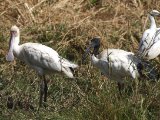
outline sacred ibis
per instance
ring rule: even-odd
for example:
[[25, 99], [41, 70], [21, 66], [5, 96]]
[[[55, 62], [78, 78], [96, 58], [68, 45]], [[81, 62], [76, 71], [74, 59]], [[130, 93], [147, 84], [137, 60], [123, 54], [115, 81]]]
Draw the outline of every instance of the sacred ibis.
[[142, 73], [141, 72], [141, 68], [142, 70], [141, 64], [138, 58], [134, 56], [134, 53], [125, 51], [120, 49], [107, 49], [103, 50], [99, 55], [100, 42], [100, 38], [98, 37], [96, 37], [91, 40], [91, 41], [88, 48], [87, 48], [82, 60], [84, 61], [90, 51], [91, 47], [93, 50], [91, 57], [91, 61], [93, 65], [99, 69], [102, 73], [104, 75], [109, 78], [109, 79], [114, 80], [118, 82], [118, 87], [120, 91], [122, 89], [125, 77], [129, 77], [135, 79], [139, 77]]
[[47, 86], [47, 82], [45, 78], [45, 74], [49, 72], [57, 72], [66, 74], [69, 78], [74, 78], [72, 71], [73, 69], [78, 67], [79, 66], [75, 64], [60, 56], [56, 51], [51, 48], [41, 44], [37, 43], [27, 43], [20, 45], [19, 46], [20, 38], [20, 31], [18, 27], [16, 26], [12, 26], [10, 31], [11, 37], [9, 43], [9, 51], [6, 57], [7, 62], [8, 61], [12, 61], [14, 60], [14, 56], [18, 58], [19, 60], [23, 61], [37, 72], [41, 79], [40, 86], [40, 95], [39, 104], [41, 108], [42, 102], [42, 98], [45, 103], [47, 100], [47, 92], [48, 88]]

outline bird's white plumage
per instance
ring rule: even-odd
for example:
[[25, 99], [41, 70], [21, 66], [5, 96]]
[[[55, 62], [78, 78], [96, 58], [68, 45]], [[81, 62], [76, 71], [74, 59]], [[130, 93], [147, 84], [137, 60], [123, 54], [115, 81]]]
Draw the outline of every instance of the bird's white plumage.
[[160, 53], [160, 30], [158, 29], [156, 33], [157, 34], [152, 45], [150, 47], [147, 54], [146, 53], [146, 58], [150, 60], [151, 59], [153, 59], [157, 57]]
[[151, 46], [155, 43], [155, 39], [157, 36], [158, 35], [157, 32], [159, 29], [158, 27], [157, 29], [156, 23], [154, 17], [155, 16], [156, 16], [160, 15], [160, 13], [156, 10], [152, 10], [149, 15], [149, 17], [151, 24], [149, 29], [145, 30], [143, 34], [139, 45], [139, 49], [138, 51], [141, 57], [146, 57], [146, 56], [149, 51]]
[[[60, 56], [59, 55], [56, 51], [51, 48], [41, 44], [35, 43], [26, 43], [21, 45], [17, 45], [19, 44], [19, 35], [11, 39], [11, 40], [13, 44], [9, 46], [13, 46], [12, 50], [8, 50], [11, 51], [10, 54], [13, 50], [13, 55], [17, 57], [19, 59], [23, 61], [38, 72], [39, 75], [43, 75], [47, 72], [55, 72], [55, 71], [59, 72], [61, 71], [65, 73], [68, 77], [73, 78], [73, 76], [72, 72], [70, 68], [75, 68], [79, 66], [65, 59]], [[13, 27], [12, 26], [11, 31], [18, 31], [19, 29], [15, 27]]]
[[96, 57], [95, 55], [92, 55], [91, 59], [93, 64], [94, 65], [101, 70], [101, 71], [104, 75], [108, 77], [112, 80], [115, 80], [119, 82], [122, 82], [123, 79], [128, 76], [134, 78], [134, 79], [140, 76], [139, 75], [137, 68], [138, 60], [134, 55], [132, 52], [128, 52], [123, 50], [117, 49], [107, 49], [103, 51]]
[[40, 84], [40, 88], [39, 92], [40, 92], [39, 106], [41, 107], [42, 105], [42, 101], [47, 102], [47, 89], [48, 91], [47, 82], [45, 76], [46, 72], [53, 72], [57, 71], [58, 72], [62, 72], [66, 74], [69, 78], [74, 78], [72, 71], [73, 69], [78, 67], [79, 66], [63, 58], [54, 50], [53, 49], [41, 44], [35, 43], [27, 43], [20, 45], [19, 46], [20, 38], [20, 32], [18, 27], [16, 26], [12, 26], [11, 29], [11, 36], [9, 44], [9, 51], [6, 57], [6, 60], [9, 61], [13, 61], [15, 56], [22, 61], [23, 61], [28, 65], [37, 71], [37, 73], [44, 79], [42, 80], [41, 78]]

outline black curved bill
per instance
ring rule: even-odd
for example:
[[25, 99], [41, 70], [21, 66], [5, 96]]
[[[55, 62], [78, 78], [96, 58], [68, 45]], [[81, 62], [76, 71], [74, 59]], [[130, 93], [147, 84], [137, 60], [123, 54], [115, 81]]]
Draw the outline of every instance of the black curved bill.
[[90, 46], [86, 48], [88, 49], [86, 49], [84, 54], [82, 56], [82, 62], [83, 64], [90, 52], [91, 46], [92, 45], [88, 45]]

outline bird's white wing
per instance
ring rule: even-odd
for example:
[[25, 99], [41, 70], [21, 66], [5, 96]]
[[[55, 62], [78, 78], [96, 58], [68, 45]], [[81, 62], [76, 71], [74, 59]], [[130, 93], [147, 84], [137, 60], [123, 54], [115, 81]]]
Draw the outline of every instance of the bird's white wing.
[[[107, 59], [105, 58], [111, 56], [116, 59], [118, 56], [126, 56], [130, 55], [134, 56], [134, 53], [125, 51], [121, 49], [106, 49], [104, 50], [99, 54], [98, 58], [105, 59]], [[116, 58], [116, 56], [117, 56], [117, 57]]]
[[149, 29], [147, 30], [143, 33], [142, 38], [139, 45], [139, 52], [142, 53], [148, 48], [151, 43], [152, 45], [152, 41], [153, 37], [152, 34]]
[[160, 40], [160, 28], [157, 28], [156, 35], [155, 33], [154, 43], [153, 44]]
[[157, 28], [157, 30], [155, 34], [151, 45], [147, 47], [149, 48], [147, 50], [145, 56], [147, 59], [153, 59], [159, 55], [160, 53], [160, 47], [159, 49], [160, 41], [160, 28]]
[[144, 56], [149, 52], [150, 48], [158, 39], [159, 36], [160, 38], [160, 29], [157, 28], [156, 31], [152, 30], [149, 30], [149, 29], [144, 32], [141, 40], [139, 46], [139, 50], [138, 50], [140, 55], [143, 57]]
[[138, 62], [134, 55], [129, 53], [127, 55], [126, 53], [121, 55], [118, 54], [114, 56], [113, 56], [112, 60], [113, 58], [112, 62], [113, 62], [112, 66], [113, 65], [112, 67], [115, 69], [119, 68], [118, 69], [117, 74], [120, 73], [118, 74], [122, 74], [123, 78], [125, 76], [133, 76], [131, 77], [135, 79], [138, 75], [138, 73], [137, 66]]
[[21, 59], [31, 66], [37, 66], [44, 69], [49, 70], [53, 70], [60, 71], [61, 69], [60, 58], [57, 52], [51, 48], [48, 47], [44, 45], [35, 43], [28, 43], [21, 45]]
[[[106, 55], [106, 50], [101, 53], [101, 58], [98, 63], [100, 64], [98, 65], [101, 70], [101, 72], [107, 76], [111, 76], [111, 78], [118, 80], [121, 78], [119, 77], [132, 76], [132, 78], [135, 78], [136, 77], [138, 73], [136, 65], [137, 64], [137, 60], [135, 58], [133, 53], [124, 51], [125, 50], [113, 49], [108, 49], [107, 53]], [[103, 52], [103, 56], [102, 54]]]
[[153, 44], [148, 53], [146, 57], [148, 58], [146, 59], [150, 59], [148, 60], [156, 58], [160, 53], [160, 40], [158, 41], [154, 44]]

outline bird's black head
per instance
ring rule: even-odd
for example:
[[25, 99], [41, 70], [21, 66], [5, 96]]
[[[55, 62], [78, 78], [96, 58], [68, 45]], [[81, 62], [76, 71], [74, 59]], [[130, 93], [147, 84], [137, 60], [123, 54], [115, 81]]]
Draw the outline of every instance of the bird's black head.
[[[99, 53], [100, 43], [100, 38], [98, 37], [94, 37], [96, 38], [91, 39], [90, 43], [85, 52], [83, 56], [82, 57], [82, 61], [83, 63], [89, 53], [96, 55], [100, 54]], [[93, 51], [92, 52], [90, 51], [93, 47]]]
[[100, 42], [100, 38], [98, 37], [96, 37], [92, 39], [91, 42], [91, 47], [95, 48], [93, 49], [93, 53], [91, 53], [95, 55], [99, 54]]

